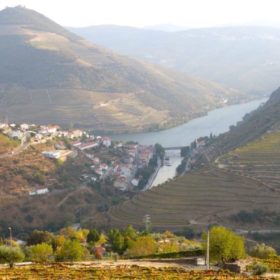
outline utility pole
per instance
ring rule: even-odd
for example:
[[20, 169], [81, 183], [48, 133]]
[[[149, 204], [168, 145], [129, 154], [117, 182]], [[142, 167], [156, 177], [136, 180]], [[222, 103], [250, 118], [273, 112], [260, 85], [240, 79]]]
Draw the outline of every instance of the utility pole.
[[144, 220], [145, 228], [146, 232], [149, 233], [151, 229], [151, 218], [149, 214], [147, 214], [144, 216]]
[[8, 227], [10, 236], [10, 246], [12, 246], [12, 228], [10, 227]]
[[208, 271], [210, 268], [210, 232], [208, 228], [207, 233], [207, 243], [206, 258], [206, 267]]

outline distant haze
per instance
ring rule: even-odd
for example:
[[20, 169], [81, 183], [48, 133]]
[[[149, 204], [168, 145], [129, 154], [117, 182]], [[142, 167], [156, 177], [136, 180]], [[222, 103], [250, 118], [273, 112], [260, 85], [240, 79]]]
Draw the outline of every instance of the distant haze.
[[0, 0], [0, 9], [10, 6], [22, 5], [28, 8], [37, 10], [64, 26], [74, 26], [72, 27], [106, 24], [112, 24], [133, 26], [137, 27], [165, 25], [174, 26], [180, 26], [189, 28], [198, 27], [204, 27], [252, 24], [260, 23], [265, 25], [280, 26], [279, 19], [279, 0], [202, 0], [101, 0], [78, 0], [65, 1], [49, 0], [45, 1], [31, 0]]

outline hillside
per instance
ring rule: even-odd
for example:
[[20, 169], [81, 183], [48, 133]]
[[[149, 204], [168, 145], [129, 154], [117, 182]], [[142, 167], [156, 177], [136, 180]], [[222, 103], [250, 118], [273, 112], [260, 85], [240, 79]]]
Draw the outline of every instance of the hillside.
[[190, 74], [199, 76], [205, 79], [216, 81], [230, 87], [252, 94], [267, 94], [279, 86], [278, 75], [280, 68], [280, 56], [279, 52], [280, 42], [280, 29], [265, 27], [254, 26], [229, 27], [196, 29], [176, 32], [168, 32], [142, 29], [119, 26], [108, 26], [96, 26], [84, 28], [70, 29], [77, 34], [108, 48], [133, 57], [144, 59], [149, 62], [155, 63]]
[[[112, 189], [108, 191], [105, 186], [102, 190], [95, 188], [86, 186], [80, 179], [81, 174], [90, 170], [90, 162], [80, 153], [74, 157], [70, 157], [64, 162], [46, 158], [41, 154], [44, 150], [54, 149], [54, 142], [50, 141], [45, 144], [32, 145], [18, 154], [0, 155], [1, 159], [0, 164], [0, 230], [4, 232], [10, 225], [16, 234], [23, 234], [35, 228], [46, 228], [55, 230], [63, 226], [86, 220], [90, 217], [94, 217], [96, 223], [99, 218], [100, 208], [111, 204], [113, 200], [119, 199], [120, 194]], [[30, 195], [31, 191], [45, 189], [48, 188], [48, 193], [41, 195]]]
[[64, 126], [70, 125], [88, 127], [98, 130], [119, 132], [132, 130], [137, 131], [161, 128], [185, 121], [212, 108], [223, 105], [223, 99], [227, 98], [231, 102], [237, 102], [245, 96], [233, 90], [229, 90], [218, 84], [183, 75], [155, 66], [147, 64], [119, 55], [90, 43], [66, 30], [37, 12], [20, 7], [3, 9], [0, 13], [0, 118], [7, 116], [11, 121], [35, 123], [57, 123]]
[[151, 190], [136, 196], [132, 199], [110, 209], [108, 213], [108, 221], [114, 225], [122, 225], [127, 222], [140, 226], [143, 222], [143, 218], [146, 214], [150, 215], [154, 227], [184, 228], [188, 225], [199, 226], [216, 223], [245, 228], [273, 228], [279, 226], [280, 210], [279, 206], [280, 190], [279, 178], [280, 166], [280, 125], [280, 90], [276, 90], [269, 101], [259, 109], [247, 116], [244, 121], [231, 129], [231, 131], [217, 138], [212, 145], [204, 151], [205, 159], [213, 159], [201, 167]]

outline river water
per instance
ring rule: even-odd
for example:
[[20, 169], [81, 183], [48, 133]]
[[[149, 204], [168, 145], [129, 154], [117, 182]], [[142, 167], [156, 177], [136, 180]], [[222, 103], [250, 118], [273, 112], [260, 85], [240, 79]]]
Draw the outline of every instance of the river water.
[[[149, 145], [159, 143], [164, 147], [177, 147], [190, 145], [197, 138], [204, 136], [208, 136], [212, 133], [217, 136], [220, 134], [228, 131], [230, 126], [238, 123], [247, 114], [258, 108], [261, 104], [267, 101], [266, 97], [265, 99], [257, 100], [242, 104], [228, 106], [211, 111], [205, 116], [193, 120], [189, 122], [167, 130], [156, 132], [131, 134], [127, 134], [112, 136], [113, 140], [134, 141], [145, 145]], [[166, 155], [169, 159], [169, 165], [163, 165], [158, 172], [151, 186], [154, 187], [165, 182], [170, 179], [174, 178], [176, 175], [176, 169], [182, 159], [180, 155], [180, 150], [167, 150]]]
[[267, 100], [266, 97], [265, 99], [255, 100], [247, 103], [228, 106], [211, 111], [205, 116], [192, 120], [182, 125], [169, 129], [161, 131], [144, 133], [128, 134], [114, 135], [112, 140], [131, 141], [135, 141], [141, 144], [148, 145], [159, 143], [164, 147], [175, 147], [188, 145], [196, 139], [203, 136], [209, 136], [212, 132], [215, 136], [228, 131], [230, 126], [235, 124], [240, 121], [248, 113], [256, 109]]

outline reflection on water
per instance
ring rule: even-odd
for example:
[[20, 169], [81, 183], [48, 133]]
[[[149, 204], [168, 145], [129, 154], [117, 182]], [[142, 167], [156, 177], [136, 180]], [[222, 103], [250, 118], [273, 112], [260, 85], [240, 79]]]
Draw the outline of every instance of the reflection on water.
[[166, 153], [165, 157], [169, 159], [164, 161], [166, 162], [165, 163], [163, 167], [161, 167], [152, 185], [152, 187], [156, 186], [165, 182], [169, 179], [170, 179], [174, 178], [176, 174], [176, 170], [177, 166], [181, 163], [182, 158], [180, 154], [180, 150], [167, 150]]

